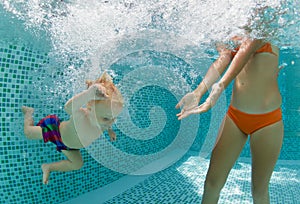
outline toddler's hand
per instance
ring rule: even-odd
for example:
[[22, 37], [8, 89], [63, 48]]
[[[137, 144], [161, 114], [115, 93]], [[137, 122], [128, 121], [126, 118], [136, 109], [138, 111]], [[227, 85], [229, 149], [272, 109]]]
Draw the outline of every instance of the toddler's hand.
[[109, 137], [110, 135], [110, 140], [112, 141], [116, 141], [116, 134], [110, 127], [108, 130]]
[[98, 84], [96, 83], [89, 87], [89, 90], [91, 90], [93, 94], [93, 96], [92, 96], [94, 100], [103, 100], [107, 98], [109, 96], [106, 93], [106, 88], [100, 84]]

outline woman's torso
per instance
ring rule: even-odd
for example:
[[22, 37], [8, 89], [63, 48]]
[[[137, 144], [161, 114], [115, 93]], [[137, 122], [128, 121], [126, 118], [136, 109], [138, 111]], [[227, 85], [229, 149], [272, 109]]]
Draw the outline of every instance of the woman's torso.
[[258, 52], [254, 54], [238, 75], [235, 80], [232, 95], [231, 104], [235, 107], [244, 112], [249, 113], [262, 113], [269, 112], [277, 108], [281, 105], [281, 98], [278, 85], [277, 78], [279, 69], [278, 68], [278, 64], [279, 50], [276, 46], [272, 45], [271, 48], [274, 53], [268, 52]]

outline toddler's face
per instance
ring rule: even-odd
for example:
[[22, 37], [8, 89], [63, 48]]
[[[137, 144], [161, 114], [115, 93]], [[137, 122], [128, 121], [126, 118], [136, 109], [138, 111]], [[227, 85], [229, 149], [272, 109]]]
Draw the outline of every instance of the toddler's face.
[[119, 103], [112, 102], [109, 100], [103, 100], [103, 101], [96, 103], [95, 104], [95, 110], [97, 119], [99, 124], [105, 129], [107, 129], [112, 126], [114, 122], [115, 122], [117, 117], [121, 112], [123, 108]]

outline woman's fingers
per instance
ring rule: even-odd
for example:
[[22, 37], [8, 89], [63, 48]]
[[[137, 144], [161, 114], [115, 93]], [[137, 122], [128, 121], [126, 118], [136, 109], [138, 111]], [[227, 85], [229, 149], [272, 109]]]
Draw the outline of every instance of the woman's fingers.
[[183, 99], [181, 99], [177, 104], [175, 107], [176, 109], [180, 108], [183, 104]]

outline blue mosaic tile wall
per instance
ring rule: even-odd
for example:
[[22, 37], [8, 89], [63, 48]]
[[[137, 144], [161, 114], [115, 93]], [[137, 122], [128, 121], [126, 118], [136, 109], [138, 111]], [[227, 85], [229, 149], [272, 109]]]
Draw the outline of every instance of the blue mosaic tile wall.
[[[41, 141], [31, 141], [26, 139], [23, 133], [23, 118], [20, 109], [21, 105], [27, 105], [35, 108], [34, 118], [36, 122], [41, 118], [50, 113], [56, 114], [63, 118], [68, 117], [61, 108], [68, 98], [58, 98], [47, 91], [43, 86], [52, 84], [53, 76], [59, 77], [61, 71], [54, 69], [46, 69], [49, 59], [47, 54], [34, 49], [30, 49], [22, 45], [6, 43], [0, 43], [0, 83], [1, 113], [0, 161], [0, 176], [1, 180], [0, 189], [0, 203], [59, 203], [110, 183], [125, 175], [113, 171], [96, 162], [85, 150], [81, 150], [85, 164], [81, 170], [65, 173], [52, 173], [50, 184], [46, 186], [42, 185], [40, 164], [62, 159], [64, 156], [55, 151], [55, 147], [51, 144], [45, 144]], [[149, 126], [150, 121], [146, 116], [151, 106], [160, 106], [165, 110], [168, 120], [163, 130], [155, 139], [148, 141], [141, 141], [133, 140], [117, 129], [118, 139], [114, 146], [129, 153], [148, 154], [161, 150], [169, 144], [175, 138], [180, 122], [176, 121], [174, 106], [178, 101], [166, 90], [157, 86], [146, 86], [137, 93], [131, 100], [133, 110], [137, 110], [141, 112], [132, 112], [136, 125], [142, 128]], [[294, 65], [289, 65], [281, 72], [279, 80], [284, 102], [283, 107], [286, 134], [280, 160], [300, 160], [298, 148], [300, 143], [299, 128], [299, 83], [293, 81], [294, 77], [300, 77], [299, 71], [293, 71], [300, 64], [300, 60], [283, 52], [283, 62], [294, 61]], [[196, 152], [200, 150], [206, 135], [211, 115], [209, 111], [201, 120], [201, 124], [191, 150]], [[154, 64], [167, 64], [171, 68], [176, 67], [163, 56], [159, 57], [157, 53], [150, 53]], [[248, 144], [240, 156], [249, 158], [250, 154]], [[117, 72], [117, 76], [122, 76], [122, 73], [118, 73], [118, 63], [111, 67]], [[198, 78], [192, 86], [194, 87], [202, 79]], [[49, 97], [53, 96], [55, 100], [49, 102]], [[230, 88], [226, 93], [229, 99]], [[120, 79], [116, 78], [114, 82], [118, 83]], [[123, 74], [126, 75], [126, 69]]]

